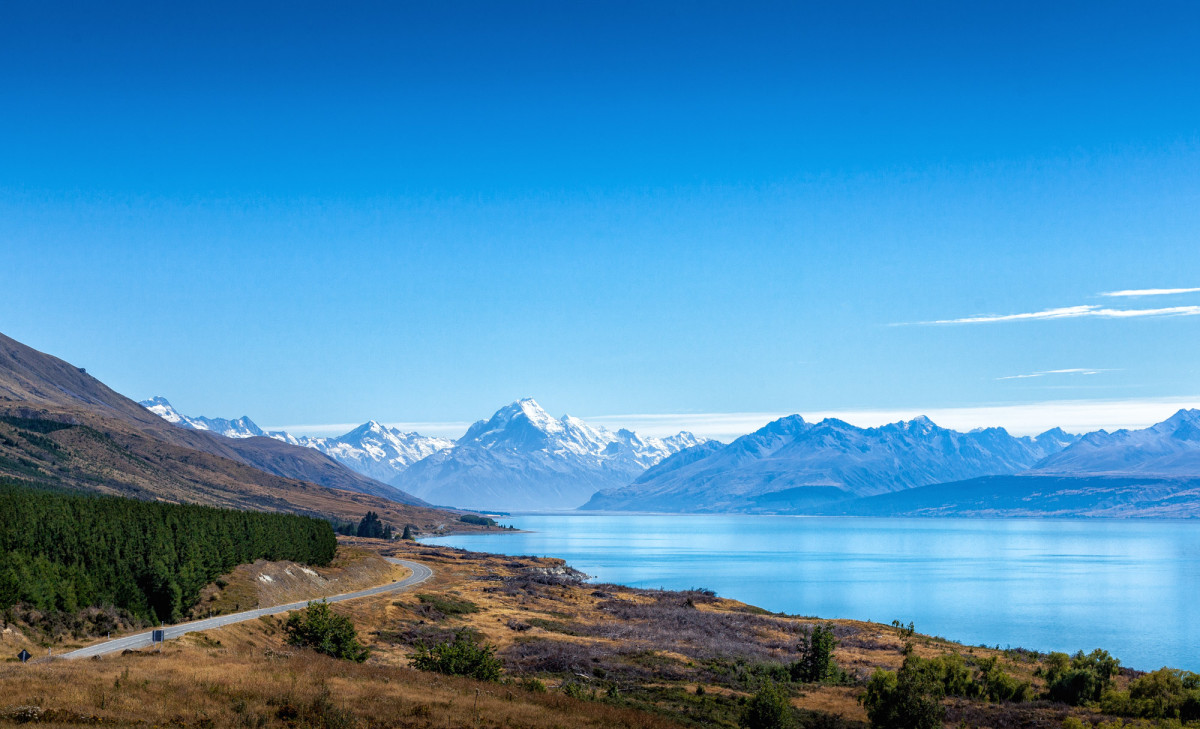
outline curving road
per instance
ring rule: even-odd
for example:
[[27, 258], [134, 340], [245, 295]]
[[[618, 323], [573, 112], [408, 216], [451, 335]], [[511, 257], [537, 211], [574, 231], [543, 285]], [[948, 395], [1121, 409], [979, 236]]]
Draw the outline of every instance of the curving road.
[[[187, 633], [212, 629], [265, 616], [305, 608], [308, 600], [247, 611], [164, 627], [166, 639], [177, 638]], [[388, 562], [410, 569], [413, 574], [403, 580], [363, 590], [324, 598], [328, 602], [337, 602], [403, 590], [420, 584], [432, 577], [433, 571], [423, 564], [389, 557], [384, 557]], [[100, 643], [57, 656], [70, 659], [92, 657], [130, 649], [152, 646], [152, 632], [145, 632]]]

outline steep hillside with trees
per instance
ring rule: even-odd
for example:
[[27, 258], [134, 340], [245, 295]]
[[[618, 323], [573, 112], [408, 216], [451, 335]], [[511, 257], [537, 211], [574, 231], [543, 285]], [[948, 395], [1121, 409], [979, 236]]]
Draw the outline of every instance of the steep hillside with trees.
[[49, 491], [9, 480], [0, 484], [0, 610], [23, 602], [44, 611], [72, 612], [88, 606], [113, 605], [146, 620], [179, 621], [207, 583], [238, 565], [260, 559], [289, 560], [322, 566], [332, 559], [338, 545], [330, 523], [324, 520], [294, 515], [232, 510]]

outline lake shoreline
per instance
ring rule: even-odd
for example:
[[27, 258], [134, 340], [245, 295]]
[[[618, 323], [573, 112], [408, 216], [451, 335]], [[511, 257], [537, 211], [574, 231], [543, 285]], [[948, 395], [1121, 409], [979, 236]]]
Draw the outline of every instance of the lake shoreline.
[[[768, 611], [877, 622], [914, 621], [923, 632], [953, 637], [964, 644], [1029, 648], [1038, 652], [1106, 649], [1141, 671], [1166, 665], [1196, 671], [1200, 666], [1194, 657], [1200, 634], [1192, 625], [1187, 593], [1200, 579], [1195, 557], [1183, 565], [1163, 565], [1200, 548], [1200, 530], [1189, 529], [1190, 520], [1002, 519], [843, 517], [782, 518], [763, 515], [616, 515], [519, 513], [511, 518], [522, 529], [501, 542], [479, 534], [428, 538], [430, 543], [506, 555], [530, 554], [558, 558], [604, 582], [643, 588], [688, 589], [700, 586]], [[1189, 579], [1175, 578], [1181, 569]]]

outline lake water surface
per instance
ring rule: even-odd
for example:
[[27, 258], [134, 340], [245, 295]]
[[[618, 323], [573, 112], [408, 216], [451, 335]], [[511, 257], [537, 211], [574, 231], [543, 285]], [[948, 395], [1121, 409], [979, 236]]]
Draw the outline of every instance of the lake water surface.
[[686, 589], [699, 586], [776, 612], [915, 624], [919, 631], [967, 643], [1022, 647], [1043, 651], [1106, 648], [1127, 666], [1146, 670], [1166, 665], [1200, 672], [1200, 523], [1181, 521], [1101, 520], [821, 518], [725, 515], [516, 515], [502, 520], [528, 532], [436, 538], [428, 542], [493, 553], [560, 557], [600, 581], [650, 588]]

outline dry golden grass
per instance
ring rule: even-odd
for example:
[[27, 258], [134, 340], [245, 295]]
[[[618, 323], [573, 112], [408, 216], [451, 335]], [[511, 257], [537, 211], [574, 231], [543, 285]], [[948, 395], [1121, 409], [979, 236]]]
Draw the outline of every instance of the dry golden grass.
[[261, 629], [214, 630], [205, 637], [170, 644], [160, 653], [137, 653], [107, 659], [22, 666], [0, 665], [1, 717], [18, 715], [19, 707], [39, 706], [48, 725], [77, 726], [97, 723], [112, 726], [247, 727], [316, 726], [344, 727], [485, 728], [515, 727], [566, 729], [570, 727], [677, 727], [677, 723], [636, 710], [579, 701], [560, 694], [536, 694], [520, 688], [447, 677], [378, 663], [359, 665], [285, 647], [277, 634], [268, 637]]
[[[170, 642], [163, 652], [29, 666], [0, 665], [0, 724], [20, 706], [40, 706], [43, 725], [74, 725], [97, 721], [110, 725], [404, 727], [618, 727], [735, 726], [739, 702], [754, 691], [753, 667], [793, 661], [797, 636], [816, 619], [765, 614], [738, 602], [695, 593], [671, 593], [533, 579], [563, 567], [561, 560], [500, 557], [416, 544], [349, 540], [328, 574], [365, 580], [377, 573], [378, 559], [370, 550], [420, 561], [432, 567], [436, 576], [413, 591], [338, 603], [333, 609], [351, 618], [373, 653], [365, 665], [341, 662], [284, 645], [281, 617], [266, 618]], [[1036, 683], [1034, 664], [995, 650], [968, 647], [874, 623], [831, 621], [841, 640], [835, 656], [840, 666], [863, 679], [877, 668], [897, 668], [906, 642], [923, 658], [951, 652], [970, 658], [998, 657], [1010, 674]], [[482, 683], [411, 670], [408, 662], [417, 640], [447, 633], [468, 628], [496, 647], [507, 668], [508, 683]], [[1065, 709], [1036, 704], [1004, 705], [952, 701], [951, 714], [970, 717], [972, 726], [1058, 727]], [[866, 721], [857, 686], [804, 685], [792, 687], [793, 704], [803, 710], [839, 717], [853, 727]], [[470, 602], [477, 612], [440, 614], [433, 606], [447, 600]], [[550, 687], [549, 693], [528, 692], [519, 681], [534, 676]], [[248, 588], [257, 582], [255, 567], [245, 567], [235, 578]], [[579, 701], [558, 690], [573, 687], [598, 700]]]

